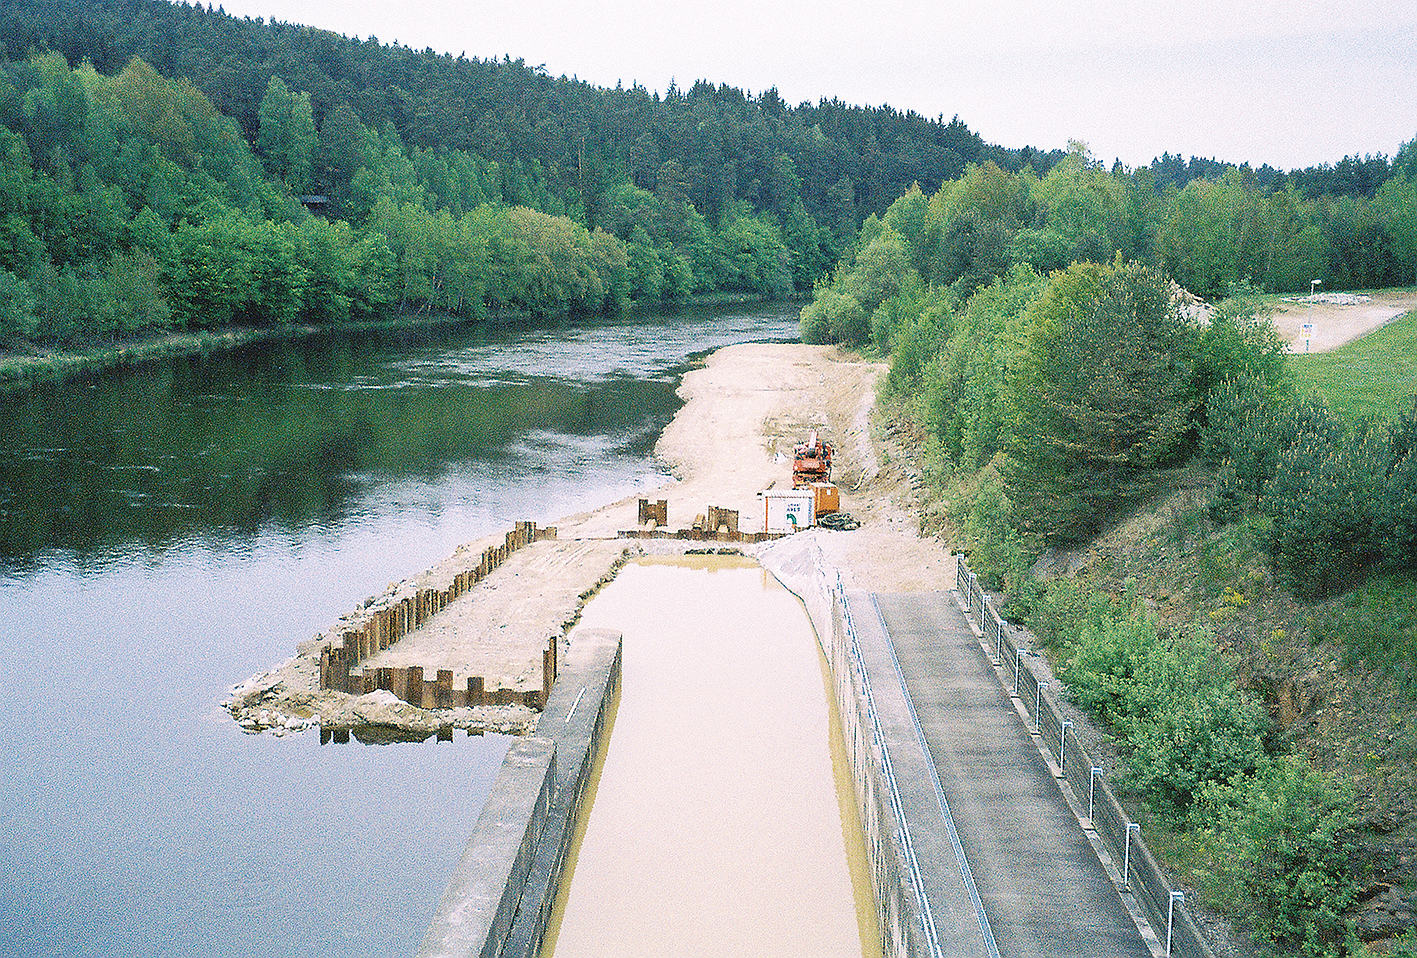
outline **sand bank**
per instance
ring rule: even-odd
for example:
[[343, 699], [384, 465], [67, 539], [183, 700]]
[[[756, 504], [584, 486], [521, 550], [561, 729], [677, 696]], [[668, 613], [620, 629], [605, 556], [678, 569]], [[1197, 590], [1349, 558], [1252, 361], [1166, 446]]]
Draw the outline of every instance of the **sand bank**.
[[[676, 480], [642, 497], [668, 501], [668, 528], [686, 528], [711, 505], [739, 511], [742, 532], [762, 530], [760, 490], [791, 486], [791, 448], [815, 427], [836, 446], [835, 478], [842, 489], [842, 507], [863, 523], [852, 532], [809, 531], [849, 585], [881, 591], [949, 589], [954, 569], [945, 547], [917, 536], [909, 484], [882, 463], [870, 433], [869, 417], [883, 364], [862, 361], [831, 347], [784, 344], [750, 344], [724, 348], [686, 376], [678, 392], [686, 403], [663, 433], [654, 450]], [[556, 539], [528, 544], [389, 648], [360, 663], [365, 669], [419, 666], [430, 680], [440, 668], [453, 671], [460, 686], [464, 676], [482, 676], [486, 688], [533, 692], [542, 685], [542, 652], [554, 640], [562, 653], [582, 605], [630, 553], [682, 551], [696, 543], [620, 539], [620, 531], [637, 529], [637, 496], [569, 517], [525, 517], [557, 529]], [[439, 565], [397, 584], [298, 646], [295, 657], [238, 685], [224, 704], [245, 730], [286, 732], [318, 725], [326, 729], [400, 729], [419, 736], [448, 727], [520, 733], [534, 727], [538, 712], [521, 704], [436, 709], [413, 707], [384, 690], [358, 696], [320, 689], [320, 652], [377, 612], [424, 590], [441, 589], [504, 539], [502, 533], [464, 545]]]

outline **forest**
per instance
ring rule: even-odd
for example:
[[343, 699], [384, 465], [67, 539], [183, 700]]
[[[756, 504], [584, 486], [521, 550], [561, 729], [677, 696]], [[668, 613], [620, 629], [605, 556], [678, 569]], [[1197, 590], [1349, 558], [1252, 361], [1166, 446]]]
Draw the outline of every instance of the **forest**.
[[1120, 253], [1161, 265], [1193, 292], [1212, 297], [1240, 278], [1274, 290], [1299, 289], [1321, 275], [1328, 289], [1388, 285], [1416, 274], [1412, 150], [1293, 172], [1166, 154], [1144, 169], [1108, 168], [1079, 148], [1048, 151], [987, 145], [960, 120], [829, 101], [788, 105], [772, 89], [756, 94], [702, 80], [659, 96], [639, 86], [603, 89], [514, 60], [468, 59], [161, 0], [0, 0], [0, 342], [80, 346], [175, 330], [340, 322], [393, 309], [477, 317], [499, 312], [612, 311], [718, 293], [779, 298], [813, 291], [903, 195], [953, 197], [936, 242], [945, 266], [922, 278], [929, 284], [982, 284], [1017, 259], [1044, 271]]

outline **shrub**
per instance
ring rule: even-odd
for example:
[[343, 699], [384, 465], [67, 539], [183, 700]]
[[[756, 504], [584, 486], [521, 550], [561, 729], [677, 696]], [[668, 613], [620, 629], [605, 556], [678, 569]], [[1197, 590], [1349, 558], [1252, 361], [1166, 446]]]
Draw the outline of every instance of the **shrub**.
[[1362, 573], [1382, 556], [1377, 534], [1382, 479], [1386, 470], [1388, 442], [1384, 430], [1369, 427], [1347, 441], [1342, 434], [1311, 433], [1300, 437], [1279, 455], [1275, 472], [1260, 503], [1261, 512], [1273, 521], [1266, 546], [1272, 564], [1281, 581], [1297, 596], [1316, 597], [1334, 593], [1355, 585]]
[[1269, 721], [1260, 707], [1248, 698], [1237, 685], [1230, 664], [1215, 650], [1209, 637], [1195, 631], [1148, 647], [1137, 671], [1137, 681], [1131, 684], [1118, 727], [1130, 748], [1128, 782], [1149, 799], [1153, 808], [1164, 816], [1183, 820], [1198, 792], [1207, 785], [1231, 780], [1237, 775], [1252, 772], [1265, 757], [1264, 740]]
[[832, 287], [818, 289], [814, 302], [803, 308], [801, 315], [801, 336], [804, 342], [813, 343], [839, 342], [848, 345], [859, 346], [868, 342], [871, 334], [870, 317], [855, 298]]
[[1358, 884], [1351, 868], [1354, 791], [1352, 785], [1312, 769], [1304, 757], [1288, 755], [1263, 761], [1253, 774], [1204, 787], [1192, 812], [1192, 822], [1208, 838], [1217, 857], [1217, 885], [1225, 891], [1221, 903], [1232, 915], [1245, 921], [1269, 955], [1344, 956], [1351, 931], [1343, 913], [1354, 900]]

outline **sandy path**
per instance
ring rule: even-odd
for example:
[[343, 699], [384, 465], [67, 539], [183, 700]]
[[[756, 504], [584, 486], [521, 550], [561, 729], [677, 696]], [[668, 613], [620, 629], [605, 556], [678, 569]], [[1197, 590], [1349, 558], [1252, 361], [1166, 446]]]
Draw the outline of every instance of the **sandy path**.
[[1368, 302], [1352, 305], [1340, 305], [1323, 302], [1283, 302], [1273, 319], [1275, 327], [1292, 352], [1305, 352], [1305, 345], [1302, 335], [1303, 324], [1312, 324], [1312, 333], [1308, 345], [1309, 352], [1323, 352], [1335, 349], [1417, 308], [1417, 291], [1386, 291], [1369, 295]]
[[[656, 451], [677, 479], [643, 498], [668, 500], [668, 528], [686, 528], [710, 505], [739, 510], [742, 531], [760, 531], [764, 525], [758, 491], [791, 485], [791, 448], [815, 427], [837, 447], [834, 477], [842, 489], [842, 508], [862, 521], [861, 529], [849, 532], [810, 531], [798, 534], [817, 538], [827, 559], [840, 568], [848, 585], [889, 592], [950, 588], [954, 569], [946, 548], [917, 536], [907, 484], [883, 469], [868, 429], [875, 385], [885, 365], [860, 361], [831, 347], [784, 344], [749, 344], [722, 349], [686, 376], [679, 392], [686, 403], [657, 442]], [[469, 675], [485, 676], [487, 688], [537, 689], [541, 682], [541, 652], [553, 637], [563, 642], [584, 601], [629, 550], [680, 550], [693, 543], [671, 540], [640, 541], [616, 538], [620, 531], [637, 528], [637, 496], [557, 521], [558, 539], [531, 544], [401, 642], [361, 663], [363, 668], [421, 665], [429, 678], [440, 668], [453, 670], [459, 687]], [[440, 726], [516, 730], [534, 725], [535, 714], [517, 705], [432, 712], [397, 703], [388, 692], [356, 697], [317, 689], [320, 649], [382, 607], [424, 588], [445, 588], [454, 575], [475, 565], [483, 549], [501, 542], [500, 534], [466, 545], [437, 566], [396, 585], [366, 608], [357, 609], [300, 647], [295, 658], [234, 688], [227, 707], [245, 729], [300, 729], [317, 717], [326, 728], [390, 725], [423, 732]]]

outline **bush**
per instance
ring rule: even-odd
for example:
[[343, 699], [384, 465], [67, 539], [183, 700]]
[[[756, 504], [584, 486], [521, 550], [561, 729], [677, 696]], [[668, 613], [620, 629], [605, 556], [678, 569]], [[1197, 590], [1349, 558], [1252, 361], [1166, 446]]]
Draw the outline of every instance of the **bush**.
[[1123, 715], [1117, 724], [1130, 748], [1128, 783], [1148, 798], [1152, 808], [1165, 817], [1183, 820], [1198, 793], [1206, 786], [1232, 780], [1235, 776], [1252, 772], [1265, 758], [1264, 739], [1269, 722], [1262, 709], [1245, 695], [1235, 682], [1232, 668], [1203, 633], [1192, 633], [1150, 645], [1137, 669], [1137, 680], [1128, 688]]
[[996, 473], [989, 472], [970, 503], [964, 531], [972, 547], [971, 568], [991, 587], [1002, 587], [1016, 594], [1021, 587], [1031, 579], [1030, 568], [1036, 557], [1012, 524], [1012, 507]]
[[1260, 503], [1260, 511], [1273, 521], [1266, 547], [1275, 570], [1282, 582], [1297, 596], [1318, 597], [1351, 588], [1382, 555], [1377, 535], [1381, 484], [1386, 469], [1388, 445], [1384, 429], [1368, 428], [1348, 440], [1341, 434], [1312, 433], [1301, 436], [1279, 455], [1275, 472]]
[[1345, 956], [1351, 931], [1343, 913], [1356, 897], [1357, 882], [1351, 868], [1355, 818], [1353, 786], [1312, 769], [1304, 757], [1289, 755], [1263, 761], [1253, 774], [1205, 787], [1192, 813], [1192, 822], [1209, 840], [1217, 859], [1216, 898], [1229, 913], [1249, 925], [1256, 939], [1270, 955]]
[[802, 309], [800, 330], [803, 342], [814, 343], [838, 342], [846, 345], [859, 346], [868, 343], [871, 334], [870, 317], [855, 298], [832, 287], [818, 289], [814, 302]]

